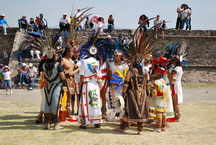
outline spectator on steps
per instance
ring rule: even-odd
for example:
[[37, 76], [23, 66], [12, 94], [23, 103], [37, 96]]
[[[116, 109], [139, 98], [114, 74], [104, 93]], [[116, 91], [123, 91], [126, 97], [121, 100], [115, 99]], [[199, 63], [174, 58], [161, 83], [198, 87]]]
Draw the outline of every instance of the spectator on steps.
[[35, 21], [34, 18], [30, 18], [29, 27], [29, 31], [36, 32], [38, 31], [38, 28], [36, 24], [35, 25]]
[[91, 29], [90, 28], [90, 24], [89, 17], [86, 17], [86, 20], [84, 26], [85, 30]]
[[69, 37], [69, 32], [70, 28], [69, 21], [67, 18], [67, 14], [65, 13], [64, 13], [62, 18], [60, 19], [59, 24], [60, 32], [61, 32], [63, 37]]
[[20, 31], [27, 31], [28, 25], [29, 25], [27, 20], [26, 17], [27, 16], [22, 16], [22, 18], [18, 20], [19, 27]]
[[37, 16], [35, 22], [38, 28], [39, 32], [42, 32], [43, 34], [43, 32], [47, 27], [48, 26], [47, 21], [44, 17], [45, 16], [41, 13], [38, 18]]
[[35, 82], [38, 74], [36, 73], [38, 73], [36, 67], [35, 68], [31, 62], [29, 65], [29, 67], [27, 72], [28, 80], [28, 89], [31, 90], [32, 90], [35, 85]]
[[188, 10], [188, 16], [186, 22], [186, 30], [191, 30], [191, 18], [192, 12], [192, 8], [189, 7]]
[[0, 29], [3, 29], [4, 35], [7, 35], [7, 30], [8, 24], [6, 20], [5, 19], [5, 14], [0, 14]]
[[108, 19], [108, 33], [111, 33], [113, 31], [114, 27], [114, 19], [112, 15], [110, 15]]
[[33, 47], [30, 51], [31, 57], [32, 59], [36, 58], [36, 59], [40, 60], [40, 56], [41, 52], [38, 50], [34, 48]]

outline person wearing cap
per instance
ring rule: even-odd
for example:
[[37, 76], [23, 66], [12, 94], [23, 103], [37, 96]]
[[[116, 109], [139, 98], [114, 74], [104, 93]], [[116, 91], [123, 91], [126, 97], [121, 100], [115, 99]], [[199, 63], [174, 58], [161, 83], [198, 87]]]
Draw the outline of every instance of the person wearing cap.
[[98, 77], [100, 65], [98, 60], [96, 59], [97, 49], [94, 45], [89, 48], [89, 56], [86, 58], [81, 60], [80, 71], [80, 91], [81, 93], [79, 111], [79, 117], [81, 125], [80, 126], [81, 129], [86, 129], [88, 125], [92, 124], [96, 128], [100, 128], [101, 126], [102, 120], [101, 103], [100, 92], [99, 81], [99, 77]]
[[7, 21], [5, 19], [5, 14], [0, 14], [0, 28], [2, 28], [5, 36], [6, 34], [7, 36], [7, 27], [9, 27]]
[[120, 50], [116, 50], [114, 53], [114, 61], [112, 61], [108, 63], [109, 67], [110, 85], [110, 94], [108, 104], [109, 104], [108, 106], [109, 110], [108, 117], [111, 121], [113, 119], [117, 116], [116, 115], [121, 118], [123, 116], [125, 104], [123, 96], [122, 91], [124, 80], [129, 69], [128, 65], [123, 61], [123, 52]]
[[10, 70], [8, 66], [5, 66], [3, 70], [3, 74], [2, 72], [4, 80], [3, 85], [6, 90], [6, 95], [9, 95], [9, 92], [11, 96], [12, 94], [12, 87], [11, 74]]

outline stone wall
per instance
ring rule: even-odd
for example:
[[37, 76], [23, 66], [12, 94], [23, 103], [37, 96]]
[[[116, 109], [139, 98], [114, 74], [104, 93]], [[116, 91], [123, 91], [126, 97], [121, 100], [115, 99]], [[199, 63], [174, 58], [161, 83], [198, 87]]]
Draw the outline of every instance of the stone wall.
[[[198, 30], [194, 31], [184, 31], [166, 30], [163, 38], [159, 37], [158, 41], [153, 45], [154, 54], [162, 54], [164, 50], [163, 48], [170, 42], [183, 41], [186, 43], [187, 49], [187, 58], [189, 62], [189, 66], [185, 68], [184, 82], [198, 83], [216, 83], [216, 31], [213, 30], [205, 31]], [[14, 43], [15, 35], [17, 28], [11, 28], [7, 36], [0, 35], [0, 63], [8, 64], [10, 55], [12, 51], [11, 51], [13, 47], [19, 49], [16, 45], [16, 40]], [[114, 37], [118, 37], [120, 35], [128, 37], [132, 37], [133, 30], [116, 30], [110, 34]], [[89, 35], [93, 32], [90, 31], [80, 31], [79, 36], [84, 43], [87, 40]], [[49, 29], [46, 33], [48, 36], [57, 34], [59, 29]], [[15, 56], [12, 56], [11, 59], [16, 59]]]
[[12, 35], [6, 35], [6, 36], [4, 35], [0, 36], [0, 63], [3, 64], [8, 64], [10, 55], [11, 53], [11, 49], [12, 51], [15, 36], [14, 34]]

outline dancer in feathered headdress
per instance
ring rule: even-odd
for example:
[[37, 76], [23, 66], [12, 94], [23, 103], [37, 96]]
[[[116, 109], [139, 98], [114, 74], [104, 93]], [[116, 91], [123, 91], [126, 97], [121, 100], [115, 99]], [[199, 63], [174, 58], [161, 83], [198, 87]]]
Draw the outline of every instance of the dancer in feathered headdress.
[[155, 41], [154, 35], [151, 31], [147, 33], [146, 28], [146, 24], [147, 24], [149, 19], [144, 15], [142, 15], [139, 20], [140, 25], [136, 30], [134, 34], [133, 40], [133, 44], [134, 44], [130, 50], [131, 54], [130, 59], [129, 70], [125, 78], [123, 90], [126, 105], [124, 117], [121, 120], [120, 131], [124, 131], [131, 121], [137, 125], [138, 133], [139, 134], [141, 133], [143, 126], [144, 120], [146, 117], [146, 113], [144, 112], [147, 112], [146, 107], [146, 100], [147, 96], [146, 93], [147, 77], [143, 76], [143, 73], [141, 65], [140, 65], [144, 58], [148, 57], [146, 56], [151, 56], [152, 50], [151, 46]]

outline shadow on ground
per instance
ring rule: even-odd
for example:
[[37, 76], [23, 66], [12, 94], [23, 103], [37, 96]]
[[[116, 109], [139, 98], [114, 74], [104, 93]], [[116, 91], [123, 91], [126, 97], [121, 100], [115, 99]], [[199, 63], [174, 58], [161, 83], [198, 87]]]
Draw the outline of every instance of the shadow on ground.
[[35, 121], [35, 116], [16, 115], [4, 115], [6, 116], [1, 116], [0, 119], [0, 130], [40, 130], [42, 129], [41, 125], [36, 124]]

